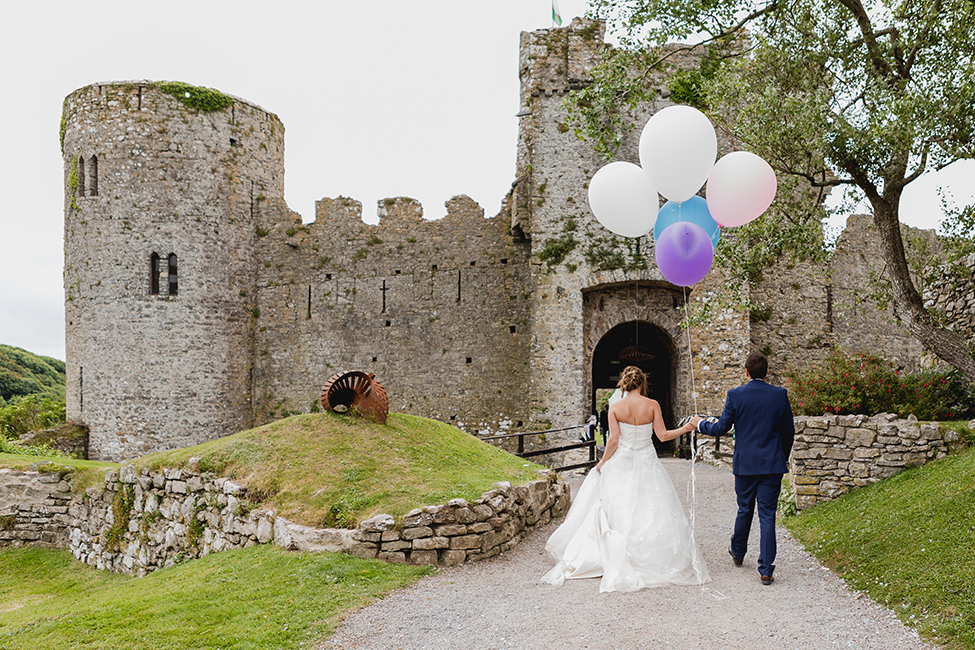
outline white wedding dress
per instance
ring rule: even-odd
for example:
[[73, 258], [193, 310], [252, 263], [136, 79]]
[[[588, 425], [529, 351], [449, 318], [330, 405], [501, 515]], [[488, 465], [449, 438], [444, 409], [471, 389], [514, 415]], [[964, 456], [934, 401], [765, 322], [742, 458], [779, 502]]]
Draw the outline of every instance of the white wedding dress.
[[599, 472], [592, 469], [581, 486], [564, 521], [548, 540], [545, 548], [558, 564], [543, 577], [543, 581], [559, 586], [567, 579], [601, 577], [599, 592], [630, 591], [666, 585], [700, 585], [710, 580], [707, 568], [671, 480], [656, 454], [652, 440], [653, 424], [637, 425], [620, 423], [619, 447]]

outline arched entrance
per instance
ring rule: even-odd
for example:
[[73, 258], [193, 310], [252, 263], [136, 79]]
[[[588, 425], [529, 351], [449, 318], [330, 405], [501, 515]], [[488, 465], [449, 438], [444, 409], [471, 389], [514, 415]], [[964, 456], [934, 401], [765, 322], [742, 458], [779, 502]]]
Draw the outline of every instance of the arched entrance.
[[[624, 367], [631, 364], [641, 367], [649, 375], [651, 396], [660, 403], [666, 428], [674, 428], [678, 417], [690, 412], [689, 359], [685, 348], [679, 344], [685, 334], [681, 327], [685, 293], [665, 282], [641, 280], [591, 286], [583, 291], [584, 397], [583, 406], [591, 413], [599, 413], [600, 397], [612, 392]], [[668, 442], [657, 449], [677, 451], [677, 442]]]
[[[677, 359], [670, 335], [655, 325], [642, 321], [629, 321], [615, 326], [601, 337], [595, 347], [592, 357], [591, 394], [591, 412], [598, 413], [606, 394], [615, 390], [622, 369], [630, 365], [638, 366], [647, 374], [649, 382], [649, 396], [659, 402], [667, 428], [674, 428], [673, 414], [674, 400], [673, 392], [675, 383]], [[676, 448], [676, 442], [662, 443], [654, 437], [658, 450], [672, 450]]]

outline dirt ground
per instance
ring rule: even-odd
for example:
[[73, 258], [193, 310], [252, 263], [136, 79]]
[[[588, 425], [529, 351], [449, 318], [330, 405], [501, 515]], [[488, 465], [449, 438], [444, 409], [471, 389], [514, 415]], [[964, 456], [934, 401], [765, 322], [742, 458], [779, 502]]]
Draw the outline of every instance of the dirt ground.
[[[774, 584], [762, 586], [756, 567], [758, 527], [756, 518], [743, 568], [733, 567], [727, 549], [736, 507], [731, 472], [726, 468], [696, 462], [694, 470], [696, 537], [702, 549], [713, 581], [701, 587], [665, 587], [637, 592], [600, 594], [597, 579], [567, 581], [561, 588], [542, 583], [539, 578], [555, 564], [544, 551], [544, 544], [559, 522], [540, 528], [509, 553], [486, 561], [448, 568], [351, 615], [332, 638], [320, 645], [319, 649], [549, 649], [713, 648], [751, 650], [794, 648], [813, 650], [832, 648], [911, 650], [938, 647], [924, 643], [889, 611], [863, 595], [849, 591], [845, 583], [807, 554], [782, 526], [778, 528], [779, 545]], [[662, 460], [690, 513], [691, 462], [684, 460]], [[582, 480], [579, 475], [567, 479], [576, 486]]]

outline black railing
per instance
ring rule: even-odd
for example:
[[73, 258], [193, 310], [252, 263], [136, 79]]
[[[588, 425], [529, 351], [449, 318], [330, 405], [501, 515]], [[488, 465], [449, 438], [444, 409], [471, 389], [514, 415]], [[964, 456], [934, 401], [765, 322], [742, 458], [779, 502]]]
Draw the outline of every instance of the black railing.
[[596, 465], [596, 441], [594, 436], [593, 439], [546, 449], [536, 449], [525, 452], [525, 437], [542, 435], [579, 429], [584, 430], [585, 424], [571, 427], [541, 431], [524, 432], [479, 438], [486, 441], [518, 438], [516, 455], [522, 458], [527, 458], [576, 449], [589, 448], [589, 458], [586, 462], [553, 468], [557, 472], [582, 468], [590, 468]]

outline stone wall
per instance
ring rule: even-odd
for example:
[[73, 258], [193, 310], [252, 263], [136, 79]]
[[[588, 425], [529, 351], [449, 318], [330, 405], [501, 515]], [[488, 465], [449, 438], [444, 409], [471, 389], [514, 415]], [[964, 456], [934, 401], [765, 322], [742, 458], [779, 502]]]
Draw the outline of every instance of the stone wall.
[[49, 465], [41, 465], [39, 470], [23, 471], [0, 467], [0, 546], [19, 547], [25, 545], [52, 547], [65, 547], [69, 517], [69, 507], [72, 497], [69, 480], [65, 478], [67, 472]]
[[871, 417], [826, 415], [817, 417], [801, 416], [795, 418], [796, 432], [791, 471], [793, 492], [799, 509], [809, 508], [820, 502], [841, 496], [853, 488], [867, 485], [943, 456], [960, 441], [957, 432], [940, 428], [937, 423], [919, 423], [913, 415], [903, 420], [887, 413]]
[[941, 276], [924, 290], [925, 307], [942, 317], [949, 327], [969, 339], [975, 338], [975, 254], [970, 254], [955, 267], [944, 267]]
[[424, 219], [420, 204], [406, 197], [381, 201], [379, 225], [364, 224], [359, 203], [350, 199], [323, 199], [317, 203], [316, 221], [306, 224], [282, 205], [262, 205], [261, 215], [266, 225], [258, 244], [258, 258], [266, 261], [258, 267], [255, 376], [255, 415], [260, 424], [288, 412], [306, 412], [318, 400], [323, 382], [337, 372], [351, 370], [373, 371], [387, 390], [392, 411], [422, 415], [444, 421], [469, 432], [487, 435], [522, 427], [528, 419], [524, 387], [529, 383], [528, 348], [531, 334], [527, 244], [512, 240], [507, 217], [484, 218], [483, 210], [465, 195], [447, 201], [447, 215], [436, 221]]
[[417, 564], [456, 564], [488, 558], [512, 548], [534, 528], [566, 513], [569, 505], [569, 489], [554, 473], [520, 486], [500, 483], [471, 504], [459, 498], [444, 505], [424, 507], [410, 512], [398, 522], [390, 515], [378, 515], [361, 523], [358, 529], [318, 529], [292, 523], [270, 510], [256, 509], [248, 502], [246, 489], [230, 480], [193, 471], [170, 469], [137, 472], [131, 464], [106, 473], [105, 484], [89, 488], [81, 495], [71, 496], [71, 469], [41, 466], [30, 471], [0, 470], [0, 546], [40, 545], [66, 548], [81, 561], [108, 571], [139, 575], [215, 552], [272, 542], [291, 550], [346, 552], [362, 557]]

